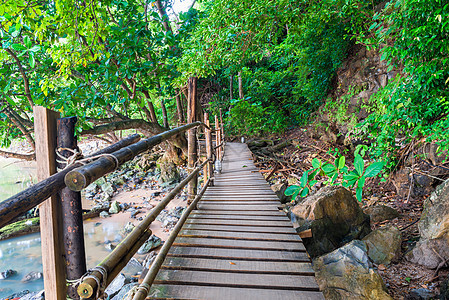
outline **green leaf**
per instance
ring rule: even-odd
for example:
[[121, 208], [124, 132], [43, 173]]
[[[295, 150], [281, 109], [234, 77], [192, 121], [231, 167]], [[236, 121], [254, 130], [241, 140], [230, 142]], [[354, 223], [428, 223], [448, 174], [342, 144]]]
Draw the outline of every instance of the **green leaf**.
[[327, 163], [322, 166], [322, 170], [324, 171], [327, 176], [333, 176], [333, 175], [336, 171], [337, 169], [333, 164]]
[[341, 170], [345, 165], [345, 158], [346, 157], [342, 156], [338, 159], [338, 169]]
[[307, 185], [308, 177], [308, 171], [309, 170], [305, 171], [301, 177], [300, 182], [300, 187], [303, 188]]
[[364, 167], [364, 162], [362, 156], [358, 155], [356, 155], [354, 161], [354, 165], [355, 169], [359, 175], [360, 177], [363, 173]]
[[364, 176], [367, 177], [373, 177], [375, 176], [381, 171], [384, 166], [384, 162], [374, 162], [366, 168]]
[[312, 165], [314, 169], [318, 169], [321, 165], [321, 163], [319, 159], [315, 158], [312, 160]]
[[[318, 169], [314, 170], [314, 171], [308, 174], [308, 180], [312, 180], [316, 175], [318, 173], [319, 169]], [[310, 170], [308, 171], [310, 172]]]
[[367, 178], [363, 176], [359, 178], [357, 182], [357, 187], [359, 188], [363, 188], [365, 184], [365, 179]]
[[302, 191], [300, 195], [302, 197], [304, 197], [308, 195], [309, 193], [309, 188], [307, 187], [305, 187]]
[[356, 197], [359, 202], [362, 202], [362, 188], [357, 188], [356, 191]]
[[29, 37], [27, 36], [26, 35], [23, 39], [24, 43], [27, 49], [28, 47], [28, 50], [31, 46], [31, 42]]
[[290, 196], [294, 194], [299, 192], [302, 189], [297, 185], [290, 185], [285, 191], [284, 193], [286, 196]]
[[27, 48], [20, 44], [13, 44], [12, 43], [11, 48], [17, 51], [19, 51], [26, 50]]
[[29, 62], [32, 69], [33, 68], [35, 67], [35, 59], [33, 54], [31, 53], [33, 52], [30, 52], [29, 58]]
[[33, 47], [29, 49], [29, 51], [36, 52], [37, 52], [42, 48], [38, 45], [37, 45], [33, 46]]
[[331, 182], [332, 184], [335, 183], [335, 182], [338, 177], [338, 173], [335, 173], [332, 178]]
[[348, 181], [351, 180], [356, 180], [361, 176], [359, 175], [358, 175], [356, 171], [351, 171], [350, 173], [343, 175], [343, 179]]

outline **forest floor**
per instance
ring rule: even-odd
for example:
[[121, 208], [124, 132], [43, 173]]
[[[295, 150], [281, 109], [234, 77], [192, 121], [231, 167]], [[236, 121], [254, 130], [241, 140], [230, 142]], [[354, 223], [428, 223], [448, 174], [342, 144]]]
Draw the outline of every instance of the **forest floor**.
[[[418, 223], [423, 207], [423, 202], [429, 195], [415, 197], [408, 195], [404, 198], [397, 193], [394, 183], [390, 176], [385, 183], [378, 178], [368, 178], [364, 190], [363, 199], [360, 205], [363, 209], [375, 205], [386, 205], [395, 209], [400, 213], [399, 217], [392, 220], [371, 224], [373, 230], [390, 224], [399, 228], [402, 233], [402, 246], [399, 260], [388, 265], [374, 265], [383, 279], [388, 289], [389, 294], [395, 299], [406, 299], [411, 290], [423, 288], [432, 291], [435, 295], [439, 295], [439, 285], [447, 278], [449, 270], [446, 266], [437, 272], [408, 262], [403, 255], [410, 250], [419, 239]], [[345, 146], [332, 144], [309, 137], [308, 128], [296, 128], [282, 135], [264, 137], [264, 140], [271, 140], [275, 143], [262, 148], [263, 153], [260, 148], [252, 151], [256, 160], [256, 164], [267, 180], [272, 184], [290, 181], [294, 178], [299, 179], [303, 172], [312, 168], [312, 159], [316, 157], [334, 163], [336, 149], [347, 158], [347, 164], [352, 165], [353, 161], [352, 152], [347, 150]], [[286, 147], [276, 147], [278, 145]]]

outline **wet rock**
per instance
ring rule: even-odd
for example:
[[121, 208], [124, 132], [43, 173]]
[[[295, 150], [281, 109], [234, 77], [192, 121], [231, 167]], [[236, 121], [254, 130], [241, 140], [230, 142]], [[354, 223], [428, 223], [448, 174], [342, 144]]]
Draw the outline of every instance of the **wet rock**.
[[152, 235], [139, 249], [137, 253], [140, 254], [144, 254], [148, 253], [152, 250], [160, 246], [161, 244], [161, 239], [158, 237], [154, 235]]
[[125, 285], [121, 288], [121, 289], [119, 293], [115, 296], [110, 299], [112, 300], [120, 300], [125, 299], [125, 297], [134, 287], [140, 285], [137, 283], [130, 283]]
[[42, 279], [43, 275], [43, 273], [34, 271], [32, 271], [23, 277], [21, 281], [24, 282], [29, 282], [37, 280]]
[[328, 253], [355, 239], [361, 239], [371, 231], [370, 226], [369, 217], [363, 213], [357, 201], [350, 191], [342, 187], [334, 186], [327, 186], [318, 191], [317, 193], [307, 197], [291, 209], [291, 218], [298, 232], [311, 229], [312, 233], [312, 238], [305, 238], [303, 242], [310, 256], [315, 257]]
[[124, 274], [120, 273], [110, 284], [106, 289], [105, 292], [108, 296], [108, 298], [111, 298], [118, 294], [123, 287], [126, 283], [127, 280]]
[[359, 300], [364, 300], [368, 299], [375, 300], [383, 299], [388, 300], [392, 299], [386, 292], [385, 286], [380, 275], [376, 273], [372, 266], [367, 254], [365, 244], [359, 240], [355, 240], [350, 243], [328, 254], [315, 259], [313, 265], [316, 272], [316, 278], [320, 288], [327, 300], [340, 300], [344, 299]]
[[23, 297], [30, 293], [30, 291], [29, 290], [25, 290], [17, 293], [12, 294], [5, 298], [3, 299], [15, 299]]
[[131, 214], [131, 218], [136, 218], [136, 217], [140, 212], [141, 214], [140, 210], [134, 210]]
[[409, 294], [408, 296], [407, 294], [406, 300], [425, 300], [434, 299], [432, 298], [436, 295], [433, 292], [428, 289], [422, 288], [418, 288], [420, 289], [412, 289]]
[[432, 269], [437, 268], [441, 261], [441, 257], [445, 260], [449, 260], [449, 179], [435, 189], [429, 198], [424, 201], [424, 208], [418, 226], [421, 237], [419, 241], [413, 249], [405, 257], [410, 261]]
[[128, 262], [127, 267], [135, 268], [139, 268], [140, 269], [144, 266], [135, 258], [130, 258], [132, 259]]
[[10, 269], [0, 272], [0, 280], [3, 280], [11, 277], [12, 276], [16, 275], [17, 273], [17, 271]]
[[132, 231], [135, 227], [135, 225], [133, 223], [129, 222], [125, 225], [124, 230], [127, 234], [128, 233]]
[[100, 218], [105, 218], [109, 217], [109, 213], [105, 211], [103, 211], [99, 214]]
[[106, 243], [105, 246], [105, 248], [109, 251], [113, 251], [116, 247], [116, 246], [109, 242], [110, 243]]
[[120, 212], [121, 210], [121, 208], [118, 202], [117, 201], [113, 201], [111, 204], [110, 208], [109, 209], [109, 214], [116, 214]]
[[115, 191], [115, 189], [112, 184], [113, 183], [108, 182], [105, 183], [101, 185], [101, 190], [106, 194], [110, 196], [114, 196], [113, 195]]
[[271, 184], [271, 188], [276, 194], [280, 200], [281, 203], [287, 203], [291, 201], [292, 197], [293, 196], [286, 196], [285, 194], [285, 190], [286, 190], [288, 186], [287, 183], [280, 183], [272, 185]]
[[372, 232], [363, 238], [367, 248], [367, 253], [369, 257], [374, 263], [387, 265], [393, 260], [397, 259], [400, 254], [401, 246], [401, 233], [397, 227], [391, 226], [384, 226]]
[[438, 299], [445, 300], [449, 299], [449, 277], [448, 277], [441, 283], [440, 288], [440, 294], [438, 298]]
[[44, 290], [43, 290], [39, 292], [35, 292], [29, 293], [20, 298], [20, 300], [44, 300]]
[[397, 217], [399, 217], [399, 213], [394, 209], [388, 206], [382, 205], [377, 205], [375, 206], [369, 207], [364, 210], [364, 213], [369, 215], [370, 217], [371, 222], [375, 223], [393, 219]]
[[148, 269], [152, 266], [151, 265], [155, 259], [157, 255], [155, 251], [152, 251], [146, 256], [142, 264], [144, 268]]

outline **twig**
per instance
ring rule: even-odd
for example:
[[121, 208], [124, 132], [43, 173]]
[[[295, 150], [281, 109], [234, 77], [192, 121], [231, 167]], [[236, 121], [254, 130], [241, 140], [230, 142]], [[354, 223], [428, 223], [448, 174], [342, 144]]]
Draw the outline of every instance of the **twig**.
[[420, 219], [418, 219], [408, 225], [400, 229], [400, 231], [402, 231], [408, 228], [417, 223]]
[[319, 150], [335, 159], [337, 158], [335, 156], [320, 148], [314, 145], [309, 145], [312, 147], [318, 150]]

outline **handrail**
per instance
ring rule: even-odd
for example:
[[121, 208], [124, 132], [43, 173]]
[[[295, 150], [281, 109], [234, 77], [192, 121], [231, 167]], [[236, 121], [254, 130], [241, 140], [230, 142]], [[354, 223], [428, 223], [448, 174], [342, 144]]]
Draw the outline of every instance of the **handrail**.
[[80, 191], [99, 178], [110, 172], [111, 172], [118, 168], [123, 163], [132, 159], [139, 154], [166, 140], [171, 137], [192, 128], [202, 125], [204, 124], [200, 122], [195, 122], [170, 130], [169, 130], [149, 138], [140, 141], [136, 143], [121, 149], [107, 156], [102, 157], [97, 160], [69, 172], [65, 177], [65, 182], [67, 187], [74, 191]]
[[165, 242], [152, 264], [143, 281], [140, 285], [136, 293], [133, 298], [133, 300], [142, 300], [146, 298], [157, 274], [163, 263], [170, 248], [174, 242], [182, 227], [192, 211], [195, 209], [197, 204], [202, 197], [210, 183], [211, 179], [208, 179], [201, 190], [193, 201], [183, 213], [181, 217], [178, 221], [171, 233], [169, 237]]
[[[64, 178], [66, 174], [80, 165], [81, 164], [75, 163], [75, 164], [51, 176], [7, 199], [0, 203], [0, 228], [8, 224], [14, 219], [20, 216], [58, 192], [65, 187]], [[117, 143], [103, 149], [87, 157], [87, 158], [109, 153], [113, 153], [122, 148], [132, 144], [140, 140], [140, 137], [137, 133], [124, 139]]]
[[91, 272], [90, 277], [89, 276], [80, 283], [77, 290], [79, 296], [83, 298], [88, 299], [98, 294], [100, 294], [104, 291], [98, 291], [98, 282], [106, 281], [105, 286], [109, 285], [116, 276], [120, 272], [121, 268], [116, 267], [120, 262], [127, 263], [125, 256], [131, 258], [145, 241], [146, 239], [141, 238], [143, 234], [148, 233], [151, 235], [151, 230], [147, 229], [159, 214], [168, 204], [190, 181], [195, 176], [196, 176], [203, 167], [209, 160], [206, 160], [173, 189], [157, 206], [153, 208], [139, 225], [135, 227], [131, 233], [96, 267], [107, 271], [107, 278], [104, 278], [103, 273], [100, 271], [95, 270]]

